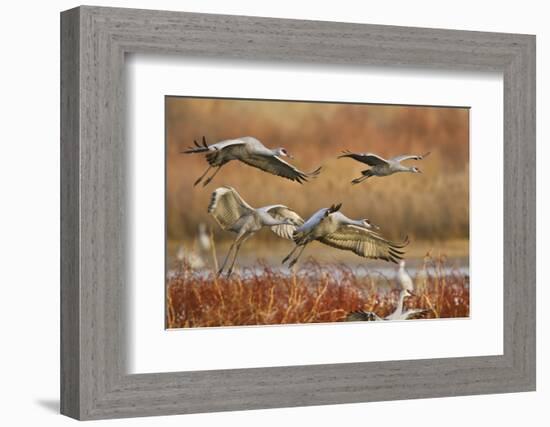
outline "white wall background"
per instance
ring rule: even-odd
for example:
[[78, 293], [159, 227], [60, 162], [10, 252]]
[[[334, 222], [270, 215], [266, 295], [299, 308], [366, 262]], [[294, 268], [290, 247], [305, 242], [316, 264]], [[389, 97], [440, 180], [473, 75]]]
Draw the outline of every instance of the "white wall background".
[[[0, 418], [3, 425], [67, 425], [73, 421], [58, 415], [59, 300], [59, 11], [76, 6], [79, 2], [58, 0], [49, 2], [11, 2], [3, 4], [1, 34], [3, 59], [0, 67], [1, 148], [0, 155], [0, 284], [2, 291], [0, 302], [1, 347]], [[128, 1], [94, 1], [98, 5], [340, 21], [492, 31], [528, 33], [537, 34], [538, 114], [538, 260], [545, 260], [549, 250], [541, 243], [550, 236], [543, 219], [549, 215], [548, 190], [549, 172], [543, 170], [543, 160], [548, 153], [549, 125], [542, 120], [550, 115], [548, 80], [550, 73], [550, 28], [543, 2], [527, 0], [520, 2], [485, 2], [465, 0], [458, 2], [426, 1], [405, 1], [363, 2], [348, 0], [333, 2], [282, 0], [267, 2], [248, 0]], [[542, 302], [550, 294], [545, 285], [550, 276], [538, 265], [538, 393], [526, 393], [268, 410], [109, 421], [111, 425], [131, 426], [164, 425], [212, 426], [216, 425], [269, 426], [306, 424], [320, 426], [351, 425], [382, 425], [463, 426], [469, 423], [488, 422], [502, 426], [547, 425], [550, 418], [545, 406], [550, 400], [550, 373], [547, 362], [550, 339], [548, 332], [549, 314], [542, 311]]]

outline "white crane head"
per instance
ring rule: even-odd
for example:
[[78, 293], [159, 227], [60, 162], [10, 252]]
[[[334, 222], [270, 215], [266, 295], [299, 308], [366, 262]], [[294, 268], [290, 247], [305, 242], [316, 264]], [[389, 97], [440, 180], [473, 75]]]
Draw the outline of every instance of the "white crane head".
[[294, 158], [293, 156], [289, 154], [289, 153], [286, 149], [282, 147], [279, 147], [273, 150], [273, 151], [276, 156], [283, 157]]

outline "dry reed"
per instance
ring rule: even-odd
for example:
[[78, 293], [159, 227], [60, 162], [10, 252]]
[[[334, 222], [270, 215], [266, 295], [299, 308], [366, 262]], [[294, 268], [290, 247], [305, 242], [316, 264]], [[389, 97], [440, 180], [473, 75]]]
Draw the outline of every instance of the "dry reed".
[[[310, 261], [294, 274], [288, 274], [274, 270], [265, 264], [259, 264], [253, 268], [246, 268], [228, 278], [216, 278], [213, 272], [194, 272], [188, 265], [184, 265], [168, 280], [166, 305], [167, 327], [172, 328], [316, 323], [343, 321], [348, 313], [358, 310], [372, 311], [383, 318], [395, 309], [399, 293], [395, 280], [374, 272], [363, 274], [343, 264], [323, 265]], [[445, 258], [426, 258], [423, 267], [415, 277], [416, 287], [415, 295], [405, 300], [405, 308], [425, 308], [430, 310], [419, 316], [425, 318], [453, 318], [469, 316], [469, 277], [459, 271], [445, 269]]]

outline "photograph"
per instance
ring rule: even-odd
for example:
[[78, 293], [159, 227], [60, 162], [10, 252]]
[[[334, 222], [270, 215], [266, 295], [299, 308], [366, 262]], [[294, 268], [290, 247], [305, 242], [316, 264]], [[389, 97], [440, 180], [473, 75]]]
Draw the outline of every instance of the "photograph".
[[469, 178], [470, 108], [463, 106], [400, 105], [293, 100], [209, 98], [165, 95], [165, 325], [167, 329], [379, 321], [415, 321], [446, 318], [470, 318], [470, 279], [469, 272], [470, 218]]

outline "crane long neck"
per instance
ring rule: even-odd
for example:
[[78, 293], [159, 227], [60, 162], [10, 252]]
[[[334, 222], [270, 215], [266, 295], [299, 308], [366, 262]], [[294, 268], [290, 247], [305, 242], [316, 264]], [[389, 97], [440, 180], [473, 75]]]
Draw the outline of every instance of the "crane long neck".
[[413, 172], [413, 167], [410, 167], [399, 163], [395, 166], [394, 167], [397, 172]]
[[397, 305], [396, 312], [402, 313], [403, 311], [403, 307], [405, 296], [406, 296], [404, 291], [401, 291], [399, 297], [398, 303]]

